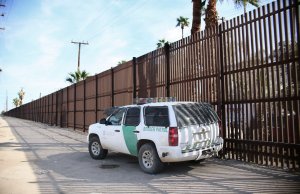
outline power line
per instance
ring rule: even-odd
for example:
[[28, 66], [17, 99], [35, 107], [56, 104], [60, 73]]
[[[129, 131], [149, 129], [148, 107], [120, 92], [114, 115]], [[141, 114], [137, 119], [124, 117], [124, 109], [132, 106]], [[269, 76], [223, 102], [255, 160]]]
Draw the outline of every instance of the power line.
[[88, 42], [77, 42], [71, 41], [71, 43], [76, 44], [78, 44], [79, 48], [78, 46], [78, 63], [77, 70], [80, 71], [80, 55], [81, 45], [83, 44], [84, 45], [88, 45]]
[[[0, 2], [0, 7], [5, 7], [5, 5]], [[0, 27], [0, 30], [5, 30], [5, 28]], [[0, 16], [4, 17], [4, 13], [0, 13], [2, 14]]]
[[[10, 13], [12, 9], [14, 2], [14, 0], [6, 1], [0, 0], [0, 9], [4, 8], [5, 9], [7, 10], [3, 13], [2, 13], [3, 15], [1, 16], [4, 16], [2, 20], [1, 21], [0, 26], [4, 25], [2, 26], [5, 26], [6, 21], [7, 22], [10, 15]], [[4, 29], [6, 28], [2, 27], [0, 30], [6, 30]]]

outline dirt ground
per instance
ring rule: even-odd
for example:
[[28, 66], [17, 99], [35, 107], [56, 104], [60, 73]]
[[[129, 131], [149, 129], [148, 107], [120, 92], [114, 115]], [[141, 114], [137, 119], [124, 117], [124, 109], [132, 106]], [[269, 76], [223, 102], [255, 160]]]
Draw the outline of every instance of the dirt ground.
[[0, 194], [14, 194], [57, 193], [61, 194], [68, 193], [300, 193], [300, 175], [296, 173], [286, 172], [282, 170], [262, 167], [232, 160], [209, 159], [199, 164], [195, 164], [188, 162], [171, 164], [167, 165], [165, 171], [157, 175], [144, 174], [139, 167], [137, 158], [114, 152], [110, 152], [105, 160], [93, 160], [89, 155], [86, 140], [86, 134], [73, 131], [72, 129], [63, 129], [30, 121], [7, 117], [0, 117]]

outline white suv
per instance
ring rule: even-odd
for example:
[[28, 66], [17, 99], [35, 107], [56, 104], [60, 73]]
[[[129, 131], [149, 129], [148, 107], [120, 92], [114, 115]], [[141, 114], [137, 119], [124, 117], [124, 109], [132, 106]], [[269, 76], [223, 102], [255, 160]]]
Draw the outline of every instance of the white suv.
[[93, 159], [103, 159], [107, 156], [108, 150], [112, 150], [123, 153], [133, 155], [138, 157], [140, 167], [144, 172], [153, 174], [161, 171], [164, 167], [164, 163], [184, 161], [199, 161], [217, 155], [223, 146], [223, 140], [220, 136], [219, 119], [216, 113], [209, 104], [205, 103], [187, 102], [159, 102], [140, 105], [131, 105], [116, 108], [112, 114], [107, 119], [101, 119], [99, 123], [90, 125], [87, 139], [89, 143], [89, 153]]

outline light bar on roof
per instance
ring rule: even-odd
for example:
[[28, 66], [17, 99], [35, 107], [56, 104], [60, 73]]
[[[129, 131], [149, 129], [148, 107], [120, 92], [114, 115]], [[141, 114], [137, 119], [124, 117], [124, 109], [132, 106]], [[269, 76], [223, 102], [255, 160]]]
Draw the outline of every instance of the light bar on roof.
[[157, 97], [153, 98], [137, 98], [133, 99], [133, 103], [136, 104], [144, 104], [149, 103], [164, 102], [175, 102], [176, 100], [176, 98], [174, 97]]

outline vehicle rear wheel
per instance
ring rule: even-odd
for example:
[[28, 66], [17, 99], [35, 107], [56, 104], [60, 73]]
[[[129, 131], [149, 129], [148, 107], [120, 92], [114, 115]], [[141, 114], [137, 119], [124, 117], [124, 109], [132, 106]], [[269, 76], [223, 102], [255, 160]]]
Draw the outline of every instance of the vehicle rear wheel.
[[195, 160], [189, 161], [192, 163], [197, 164], [201, 163], [205, 161], [205, 159], [201, 159], [199, 160]]
[[162, 171], [164, 167], [164, 163], [162, 163], [158, 155], [155, 146], [152, 144], [149, 143], [142, 145], [141, 148], [140, 147], [138, 155], [139, 164], [142, 170], [147, 173], [151, 174], [155, 174], [160, 172]]
[[94, 159], [98, 160], [100, 159], [104, 159], [106, 156], [108, 152], [108, 150], [107, 149], [103, 149], [101, 145], [100, 141], [98, 137], [92, 137], [89, 142], [89, 150], [90, 156]]

